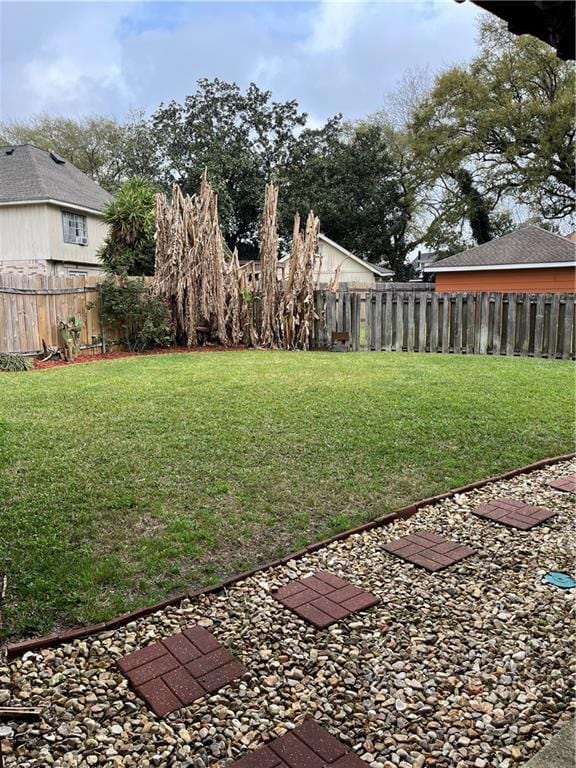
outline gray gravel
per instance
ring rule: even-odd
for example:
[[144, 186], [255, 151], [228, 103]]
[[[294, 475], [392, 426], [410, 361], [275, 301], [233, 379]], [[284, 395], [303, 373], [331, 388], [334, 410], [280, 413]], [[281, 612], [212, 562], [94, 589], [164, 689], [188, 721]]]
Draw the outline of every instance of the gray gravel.
[[[0, 669], [0, 703], [42, 706], [46, 712], [41, 724], [4, 723], [5, 768], [36, 768], [47, 766], [164, 766], [172, 768], [220, 768], [312, 715], [374, 768], [489, 768], [509, 768], [530, 758], [574, 713], [572, 694], [576, 670], [572, 639], [576, 590], [564, 591], [540, 583], [548, 569], [574, 571], [574, 497], [546, 487], [549, 480], [576, 470], [571, 461], [556, 466], [492, 485], [423, 510], [409, 520], [350, 537], [306, 557], [242, 581], [224, 593], [196, 599], [96, 637], [27, 655]], [[215, 695], [159, 721], [130, 690], [114, 662], [121, 656], [197, 621], [215, 634], [251, 670], [245, 678]], [[270, 598], [270, 590], [319, 568], [328, 569], [383, 598], [380, 605], [318, 633]], [[478, 554], [434, 575], [381, 551], [381, 544], [417, 530], [433, 530], [478, 549]], [[508, 529], [470, 515], [472, 507], [498, 496], [511, 496], [558, 510], [558, 516], [529, 532]]]

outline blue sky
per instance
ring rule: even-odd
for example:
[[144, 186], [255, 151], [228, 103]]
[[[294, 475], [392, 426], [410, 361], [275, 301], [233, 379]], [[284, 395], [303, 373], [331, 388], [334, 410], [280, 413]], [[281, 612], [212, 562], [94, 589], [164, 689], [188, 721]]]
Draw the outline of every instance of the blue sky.
[[295, 98], [315, 122], [341, 111], [350, 120], [377, 111], [408, 70], [435, 70], [469, 59], [475, 52], [476, 20], [483, 12], [469, 2], [460, 5], [453, 0], [401, 0], [397, 2], [53, 2], [0, 2], [0, 118], [16, 121], [40, 113], [77, 116], [99, 113], [124, 117], [132, 110], [152, 111], [159, 103], [186, 97], [199, 77], [219, 77], [245, 86], [252, 81], [270, 90], [278, 101]]

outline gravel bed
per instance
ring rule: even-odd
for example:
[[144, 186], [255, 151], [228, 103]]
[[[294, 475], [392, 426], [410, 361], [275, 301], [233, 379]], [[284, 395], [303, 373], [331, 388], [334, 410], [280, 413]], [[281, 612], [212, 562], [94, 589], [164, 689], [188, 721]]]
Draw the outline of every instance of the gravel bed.
[[[550, 480], [576, 470], [575, 462], [567, 462], [494, 484], [420, 511], [416, 516], [332, 544], [318, 552], [248, 578], [222, 593], [195, 599], [99, 636], [23, 656], [0, 669], [0, 704], [43, 706], [45, 713], [41, 723], [3, 723], [5, 768], [36, 768], [48, 766], [166, 766], [172, 768], [220, 768], [312, 716], [374, 768], [489, 768], [506, 768], [526, 762], [574, 714], [573, 688], [576, 669], [572, 638], [576, 590], [562, 590], [540, 583], [547, 570], [574, 571], [575, 497], [546, 487]], [[115, 663], [120, 657], [195, 622], [207, 628], [251, 670], [245, 678], [213, 695], [159, 721], [130, 689]], [[319, 568], [329, 570], [383, 598], [379, 605], [319, 632], [274, 601], [269, 591]], [[418, 530], [434, 531], [474, 547], [478, 554], [433, 575], [382, 551], [381, 544]], [[558, 510], [558, 516], [529, 532], [508, 529], [469, 514], [474, 507], [498, 496], [509, 496]]]

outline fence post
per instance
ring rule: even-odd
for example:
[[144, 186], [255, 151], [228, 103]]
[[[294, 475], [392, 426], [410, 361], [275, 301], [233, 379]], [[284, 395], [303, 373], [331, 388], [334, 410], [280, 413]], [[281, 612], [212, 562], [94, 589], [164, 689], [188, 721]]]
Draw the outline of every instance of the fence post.
[[102, 354], [106, 354], [105, 324], [104, 322], [103, 299], [103, 287], [102, 283], [99, 283], [98, 288], [99, 296], [99, 300], [100, 330], [101, 338]]

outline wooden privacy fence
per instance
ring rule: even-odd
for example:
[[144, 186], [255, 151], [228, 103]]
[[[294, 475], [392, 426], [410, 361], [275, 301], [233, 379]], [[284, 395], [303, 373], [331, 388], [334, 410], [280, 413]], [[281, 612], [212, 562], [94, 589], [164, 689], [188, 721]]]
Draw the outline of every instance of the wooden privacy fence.
[[[323, 290], [315, 291], [315, 305], [319, 319], [314, 322], [312, 348], [325, 349], [342, 345], [341, 333], [351, 350], [384, 351], [406, 351], [529, 356], [556, 358], [575, 358], [575, 296], [571, 294], [479, 293], [438, 293], [428, 290], [384, 290], [380, 286], [374, 290], [342, 290], [336, 294]], [[74, 314], [82, 318], [81, 347], [88, 352], [99, 352], [118, 335], [115, 329], [105, 329], [109, 341], [105, 343], [99, 308], [99, 286], [102, 276], [67, 278], [41, 276], [26, 278], [14, 275], [0, 275], [0, 352], [34, 355], [42, 351], [42, 340], [49, 346], [59, 346], [57, 322]], [[339, 334], [335, 345], [333, 334]]]
[[40, 276], [26, 278], [15, 275], [0, 275], [0, 352], [34, 355], [42, 351], [42, 341], [53, 347], [60, 345], [58, 337], [58, 321], [77, 314], [82, 320], [81, 345], [84, 350], [102, 351], [103, 330], [101, 326], [98, 297], [99, 293], [98, 284], [103, 280], [99, 276], [71, 278]]
[[341, 341], [341, 333], [347, 334], [350, 350], [434, 352], [462, 354], [516, 355], [555, 358], [575, 358], [575, 296], [571, 294], [477, 293], [443, 293], [390, 291], [339, 292], [316, 291], [315, 302], [318, 317], [313, 330], [313, 348], [332, 348], [334, 340]]

